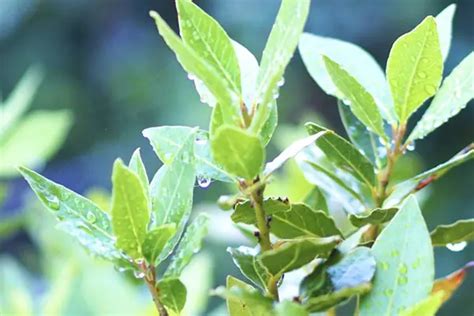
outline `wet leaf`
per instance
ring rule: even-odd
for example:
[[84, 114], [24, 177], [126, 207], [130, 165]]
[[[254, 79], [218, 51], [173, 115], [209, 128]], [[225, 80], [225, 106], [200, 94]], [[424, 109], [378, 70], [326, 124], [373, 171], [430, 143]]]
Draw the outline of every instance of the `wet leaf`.
[[448, 244], [453, 243], [468, 242], [474, 240], [474, 219], [466, 219], [464, 220], [459, 220], [451, 224], [447, 225], [440, 225], [435, 228], [431, 233], [431, 238], [433, 246], [445, 246]]
[[[239, 316], [251, 316], [255, 315], [254, 306], [246, 303], [246, 301], [237, 297], [227, 299], [227, 308], [229, 315], [234, 316], [234, 315]], [[240, 288], [246, 291], [254, 291], [255, 289], [251, 286], [231, 276], [227, 276], [227, 289], [229, 290], [234, 287]]]
[[139, 148], [134, 151], [134, 152], [130, 160], [128, 167], [138, 175], [143, 186], [146, 196], [149, 197], [149, 181], [145, 166], [142, 160], [140, 152], [140, 148]]
[[381, 208], [376, 208], [366, 213], [360, 214], [350, 214], [349, 219], [353, 225], [357, 227], [361, 227], [367, 224], [381, 224], [390, 221], [394, 217], [398, 210], [397, 208], [389, 208], [385, 209]]
[[142, 247], [144, 256], [150, 264], [154, 264], [156, 259], [162, 251], [166, 244], [173, 236], [176, 232], [176, 224], [165, 224], [149, 231], [146, 235]]
[[451, 4], [443, 10], [435, 17], [439, 39], [440, 47], [444, 62], [446, 60], [450, 49], [452, 36], [452, 25], [454, 14], [456, 10], [456, 4]]

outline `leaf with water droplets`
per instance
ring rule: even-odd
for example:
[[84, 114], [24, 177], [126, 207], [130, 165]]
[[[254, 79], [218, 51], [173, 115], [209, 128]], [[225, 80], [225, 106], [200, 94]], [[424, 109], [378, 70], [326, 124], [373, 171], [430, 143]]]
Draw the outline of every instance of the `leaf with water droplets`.
[[474, 240], [474, 219], [466, 219], [464, 220], [459, 220], [451, 224], [447, 225], [440, 225], [435, 228], [431, 233], [431, 238], [433, 246], [445, 246], [451, 243], [451, 244], [470, 241]]
[[442, 300], [443, 294], [441, 293], [435, 293], [437, 294], [432, 294], [414, 305], [407, 308], [401, 311], [398, 315], [401, 316], [421, 316], [419, 315], [428, 316], [434, 316], [442, 304]]
[[117, 238], [116, 246], [122, 250], [130, 257], [136, 259], [143, 257], [142, 245], [146, 234], [150, 215], [147, 198], [139, 176], [134, 172], [123, 164], [121, 160], [117, 159], [114, 164], [112, 179], [113, 186], [112, 195], [112, 224], [114, 233]]
[[474, 261], [470, 261], [472, 262], [467, 263], [464, 267], [452, 273], [445, 277], [435, 280], [431, 294], [442, 293], [442, 301], [443, 303], [449, 300], [456, 290], [460, 287], [464, 280], [466, 276], [468, 269], [474, 267]]
[[167, 242], [171, 239], [176, 232], [176, 224], [165, 224], [149, 231], [146, 235], [142, 247], [144, 256], [150, 264], [154, 265], [156, 259], [162, 251]]
[[415, 197], [412, 195], [402, 204], [398, 212], [377, 238], [372, 248], [377, 264], [377, 268], [372, 290], [360, 299], [360, 316], [383, 315], [395, 315], [401, 310], [409, 307], [426, 298], [432, 290], [434, 274], [434, 258], [429, 233]]
[[224, 125], [219, 128], [211, 140], [211, 147], [213, 158], [218, 164], [222, 165], [225, 170], [234, 175], [246, 179], [253, 179], [261, 172], [265, 158], [265, 153], [261, 139], [257, 136], [246, 131], [232, 126]]
[[[62, 227], [67, 233], [77, 238], [80, 243], [89, 251], [96, 256], [111, 260], [121, 257], [114, 245], [111, 222], [109, 216], [92, 202], [76, 193], [43, 177], [35, 172], [24, 167], [20, 167], [20, 171], [25, 179], [41, 201], [56, 217], [63, 224], [68, 224]], [[95, 220], [91, 221], [92, 217]]]
[[466, 107], [468, 103], [474, 96], [474, 54], [472, 51], [468, 56], [463, 59], [460, 64], [456, 66], [449, 76], [446, 77], [441, 87], [423, 116], [418, 122], [415, 128], [407, 140], [408, 142], [423, 138], [453, 117]]
[[352, 224], [357, 227], [361, 227], [367, 224], [381, 224], [390, 221], [395, 215], [398, 210], [397, 208], [389, 208], [385, 209], [381, 208], [377, 208], [361, 214], [350, 214], [349, 219]]
[[206, 236], [208, 231], [209, 217], [206, 213], [200, 213], [192, 223], [187, 227], [186, 231], [181, 239], [168, 267], [164, 274], [165, 277], [178, 277], [191, 260], [193, 255], [197, 253], [201, 248], [204, 237]]
[[435, 94], [441, 81], [443, 68], [443, 63], [435, 19], [431, 16], [429, 16], [410, 32], [403, 35], [395, 41], [390, 52], [387, 64], [387, 77], [394, 102], [395, 110], [399, 120], [402, 123], [406, 123], [413, 112], [415, 112], [427, 99]]
[[356, 79], [337, 63], [332, 60], [327, 56], [323, 56], [323, 58], [327, 71], [338, 90], [341, 98], [347, 103], [353, 113], [360, 121], [366, 125], [369, 130], [375, 133], [384, 139], [388, 139], [384, 131], [383, 121], [374, 99], [371, 94], [367, 92], [364, 88]]
[[445, 61], [448, 55], [450, 49], [452, 36], [452, 23], [455, 11], [456, 11], [456, 4], [451, 4], [442, 11], [435, 17], [439, 39], [440, 47], [443, 58], [443, 61]]
[[145, 191], [147, 198], [149, 197], [149, 181], [145, 166], [142, 160], [140, 152], [140, 148], [137, 148], [132, 155], [131, 159], [130, 159], [128, 167], [138, 175]]
[[[257, 223], [256, 215], [255, 214], [255, 210], [252, 205], [250, 201], [246, 201], [235, 205], [235, 210], [231, 216], [232, 222], [237, 223], [251, 224], [253, 225]], [[266, 215], [271, 215], [279, 212], [288, 211], [291, 207], [288, 200], [286, 200], [279, 198], [268, 198], [263, 201], [263, 207], [265, 211]]]
[[177, 278], [164, 278], [157, 283], [158, 295], [160, 302], [166, 307], [168, 311], [170, 310], [179, 315], [181, 310], [183, 309], [186, 302], [187, 291], [185, 285]]
[[310, 4], [310, 0], [301, 0], [297, 1], [291, 0], [283, 0], [271, 32], [262, 55], [259, 74], [257, 80], [257, 85], [254, 102], [259, 106], [252, 121], [250, 129], [255, 133], [259, 133], [268, 120], [274, 101], [277, 96], [279, 88], [279, 84], [283, 78], [284, 72], [289, 62], [293, 55], [298, 43], [299, 37], [303, 29], [309, 12]]
[[152, 203], [152, 210], [154, 214], [154, 219], [153, 226], [156, 227], [164, 224], [175, 223], [178, 231], [173, 238], [168, 242], [158, 258], [157, 263], [162, 262], [172, 251], [180, 238], [191, 212], [195, 179], [194, 139], [194, 135], [190, 134], [187, 139], [183, 140], [183, 147], [176, 152], [174, 160], [170, 164], [164, 165], [160, 168], [151, 181], [150, 188]]
[[268, 286], [268, 281], [271, 277], [271, 276], [257, 259], [258, 249], [241, 246], [237, 248], [228, 248], [227, 250], [231, 255], [234, 262], [244, 276], [246, 277], [257, 286], [266, 291]]
[[396, 122], [396, 118], [388, 86], [383, 70], [370, 54], [358, 46], [351, 43], [332, 38], [319, 36], [307, 33], [305, 33], [300, 37], [299, 50], [304, 63], [309, 73], [316, 83], [328, 94], [336, 97], [340, 97], [338, 90], [334, 84], [324, 64], [322, 57], [324, 55], [335, 61], [355, 78], [374, 98], [382, 115], [388, 122], [392, 123]]

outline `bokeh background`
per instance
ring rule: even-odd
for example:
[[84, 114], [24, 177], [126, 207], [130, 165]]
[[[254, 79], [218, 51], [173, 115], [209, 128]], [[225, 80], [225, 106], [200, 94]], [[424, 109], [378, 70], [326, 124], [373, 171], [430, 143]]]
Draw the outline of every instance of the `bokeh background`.
[[[173, 0], [0, 0], [0, 92], [6, 97], [30, 65], [40, 63], [45, 70], [45, 77], [30, 109], [70, 109], [73, 114], [73, 125], [61, 149], [41, 170], [46, 176], [80, 193], [91, 192], [96, 196], [106, 199], [113, 160], [117, 157], [128, 158], [136, 147], [140, 147], [150, 174], [157, 170], [159, 163], [141, 132], [144, 128], [161, 125], [186, 125], [207, 127], [211, 109], [200, 102], [192, 84], [158, 34], [148, 14], [149, 9], [157, 10], [176, 29], [176, 13]], [[372, 53], [383, 67], [393, 41], [416, 25], [427, 15], [438, 13], [452, 1], [436, 0], [318, 0], [314, 0], [305, 31], [354, 42]], [[20, 274], [28, 273], [27, 283], [36, 298], [48, 292], [53, 282], [63, 271], [68, 252], [47, 239], [63, 239], [63, 232], [50, 232], [54, 226], [39, 224], [49, 220], [46, 212], [40, 212], [26, 223], [0, 237], [0, 256], [9, 258], [10, 265], [20, 267]], [[324, 94], [311, 79], [297, 52], [286, 73], [286, 83], [280, 92], [279, 107], [280, 123], [286, 125], [276, 134], [283, 139], [288, 128], [303, 131], [301, 123], [310, 118], [316, 118], [343, 134], [335, 99]], [[195, 1], [220, 22], [232, 38], [244, 44], [259, 58], [278, 8], [278, 0]], [[423, 211], [429, 227], [474, 216], [474, 163], [469, 163], [451, 171], [446, 177], [432, 186], [423, 206]], [[207, 190], [195, 189], [196, 211], [208, 211], [216, 216], [197, 268], [206, 271], [201, 279], [194, 275], [194, 281], [213, 287], [224, 283], [225, 274], [229, 271], [237, 274], [225, 249], [227, 245], [242, 242], [237, 235], [224, 229], [228, 214], [215, 211], [212, 202], [228, 188], [213, 184]], [[423, 141], [416, 142], [416, 151], [411, 153], [415, 170], [419, 171], [447, 160], [474, 139], [474, 107], [469, 107]], [[121, 313], [136, 313], [136, 306], [144, 305], [148, 297], [132, 284], [114, 294], [114, 284], [123, 282], [117, 272], [94, 264], [79, 254], [79, 262], [87, 261], [82, 268], [75, 267], [71, 275], [90, 264], [89, 292], [107, 293], [108, 301], [117, 303], [119, 298], [138, 292], [137, 300], [128, 299], [121, 303]], [[445, 75], [474, 48], [474, 0], [458, 1], [453, 30], [453, 41], [445, 69]], [[39, 208], [23, 180], [16, 178], [0, 181], [10, 189], [0, 212], [0, 219], [22, 213], [35, 213]], [[440, 311], [440, 315], [474, 315], [474, 273], [470, 273], [462, 287]], [[459, 268], [474, 257], [474, 249], [472, 245], [459, 252], [436, 248], [436, 276], [443, 276]], [[97, 310], [105, 303], [76, 290], [67, 292], [65, 315], [88, 313], [87, 305], [101, 315], [114, 309]], [[195, 310], [207, 315], [222, 302], [212, 297], [208, 302], [200, 302]], [[277, 139], [270, 149], [270, 157], [277, 152]], [[0, 274], [0, 286], [8, 276]], [[82, 252], [78, 245], [72, 252]], [[35, 237], [40, 231], [43, 237]]]

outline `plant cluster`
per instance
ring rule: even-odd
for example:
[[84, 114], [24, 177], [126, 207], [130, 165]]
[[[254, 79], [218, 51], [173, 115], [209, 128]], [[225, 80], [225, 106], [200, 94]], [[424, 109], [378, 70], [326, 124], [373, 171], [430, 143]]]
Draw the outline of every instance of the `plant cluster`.
[[[175, 126], [152, 127], [143, 131], [163, 165], [150, 182], [137, 150], [127, 166], [120, 159], [115, 162], [112, 175], [113, 193], [111, 212], [101, 209], [88, 200], [26, 168], [20, 170], [38, 196], [60, 221], [60, 227], [77, 238], [93, 255], [109, 260], [122, 269], [130, 269], [148, 285], [160, 315], [179, 314], [185, 302], [186, 288], [179, 280], [180, 273], [200, 246], [206, 231], [207, 216], [201, 214], [185, 229], [191, 210], [195, 179], [203, 189], [213, 181], [229, 182], [237, 193], [219, 198], [219, 205], [226, 210], [233, 210], [231, 219], [258, 242], [256, 247], [229, 248], [229, 253], [248, 282], [229, 276], [225, 287], [219, 287], [212, 293], [225, 298], [230, 315], [302, 315], [331, 309], [353, 297], [357, 298], [356, 315], [433, 315], [459, 285], [465, 273], [465, 267], [445, 278], [434, 280], [433, 246], [461, 248], [474, 237], [474, 219], [469, 219], [438, 227], [429, 233], [414, 193], [420, 191], [458, 165], [474, 157], [473, 143], [446, 162], [402, 182], [394, 182], [393, 173], [401, 157], [414, 146], [414, 141], [423, 138], [463, 109], [474, 96], [473, 79], [474, 55], [470, 54], [442, 81], [443, 65], [449, 50], [454, 6], [450, 6], [436, 17], [428, 17], [412, 30], [395, 41], [389, 55], [385, 73], [369, 54], [355, 45], [334, 39], [302, 33], [309, 12], [310, 0], [283, 0], [259, 63], [245, 47], [230, 38], [218, 22], [189, 0], [176, 0], [180, 35], [176, 34], [156, 12], [150, 12], [159, 32], [195, 85], [201, 100], [213, 108], [208, 131], [193, 127]], [[285, 70], [299, 44], [300, 53], [310, 74], [323, 90], [338, 99], [338, 106], [349, 140], [315, 123], [306, 123], [309, 136], [295, 142], [274, 159], [266, 164], [266, 148], [277, 125], [277, 101]], [[294, 157], [306, 178], [316, 186], [302, 201], [289, 201], [286, 197], [268, 196], [265, 192], [276, 171]], [[339, 224], [329, 209], [336, 201], [346, 212], [350, 226]], [[298, 283], [299, 290], [293, 298], [281, 297], [279, 287], [289, 281]], [[413, 113], [432, 96], [431, 104], [413, 129], [408, 124]], [[298, 280], [291, 280], [293, 271], [300, 271], [305, 276]], [[174, 250], [174, 255], [164, 272], [161, 267]]]

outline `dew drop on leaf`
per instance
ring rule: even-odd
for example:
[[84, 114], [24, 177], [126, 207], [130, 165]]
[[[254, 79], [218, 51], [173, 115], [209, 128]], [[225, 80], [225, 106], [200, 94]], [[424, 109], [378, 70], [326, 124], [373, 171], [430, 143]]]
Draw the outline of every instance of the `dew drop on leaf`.
[[96, 217], [93, 213], [89, 211], [86, 216], [87, 221], [92, 224], [96, 222]]
[[206, 177], [199, 176], [197, 179], [197, 180], [199, 187], [203, 188], [207, 188], [209, 187], [211, 183], [211, 179], [210, 179]]
[[402, 263], [399, 268], [399, 272], [403, 274], [406, 274], [408, 270], [407, 266], [405, 265], [407, 264]]
[[388, 270], [389, 266], [390, 265], [386, 262], [382, 262], [381, 265], [382, 269], [384, 270]]
[[134, 274], [135, 278], [140, 279], [144, 278], [145, 277], [145, 273], [141, 271], [134, 271]]
[[393, 295], [393, 290], [391, 289], [387, 289], [385, 290], [384, 291], [384, 295], [389, 296]]
[[436, 92], [436, 88], [432, 85], [426, 85], [425, 87], [425, 91], [429, 94], [434, 94]]
[[467, 246], [467, 242], [465, 241], [461, 241], [463, 242], [455, 243], [448, 243], [446, 246], [448, 249], [454, 252], [459, 252], [463, 250]]
[[425, 72], [421, 71], [417, 73], [418, 77], [422, 78], [426, 78], [427, 76]]
[[407, 283], [408, 281], [407, 277], [405, 276], [399, 276], [397, 280], [397, 282], [399, 285], [403, 285]]

